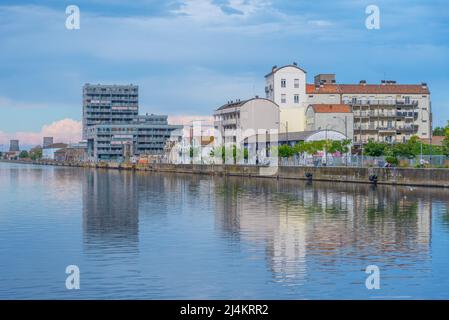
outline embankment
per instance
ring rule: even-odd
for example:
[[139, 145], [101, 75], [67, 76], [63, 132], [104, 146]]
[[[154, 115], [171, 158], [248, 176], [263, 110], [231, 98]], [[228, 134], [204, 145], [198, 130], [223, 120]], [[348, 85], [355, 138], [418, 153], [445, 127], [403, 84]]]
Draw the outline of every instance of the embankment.
[[357, 183], [372, 183], [392, 185], [424, 186], [429, 187], [440, 187], [449, 188], [449, 169], [427, 168], [423, 169], [419, 168], [382, 168], [366, 167], [362, 168], [354, 167], [301, 167], [285, 166], [274, 168], [245, 165], [206, 165], [184, 164], [180, 165], [170, 164], [152, 164], [144, 166], [126, 164], [102, 163], [98, 164], [88, 163], [66, 163], [47, 161], [17, 161], [9, 161], [7, 162], [46, 165], [71, 166], [93, 168], [145, 171], [179, 173], [177, 174], [198, 174], [228, 176], [235, 176], [261, 178], [306, 180], [319, 181]]

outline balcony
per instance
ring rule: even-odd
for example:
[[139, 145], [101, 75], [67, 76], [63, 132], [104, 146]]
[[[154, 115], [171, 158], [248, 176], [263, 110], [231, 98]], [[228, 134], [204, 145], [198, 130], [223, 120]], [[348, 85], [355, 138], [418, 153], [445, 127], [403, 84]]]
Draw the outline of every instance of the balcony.
[[398, 126], [397, 131], [404, 132], [416, 132], [418, 129], [418, 125], [407, 125], [403, 126], [399, 127]]
[[228, 119], [216, 121], [214, 122], [214, 126], [236, 126], [237, 124], [237, 118], [230, 118], [232, 119]]
[[398, 100], [393, 99], [389, 99], [369, 100], [362, 100], [359, 99], [355, 100], [345, 100], [345, 104], [346, 103], [357, 106], [369, 105], [386, 106], [391, 106], [395, 105], [404, 106], [417, 106], [418, 104], [418, 100], [414, 100], [396, 99]]
[[391, 126], [384, 127], [380, 126], [376, 128], [378, 129], [376, 130], [379, 130], [379, 133], [385, 133], [396, 132], [396, 128]]
[[374, 124], [358, 124], [354, 125], [354, 130], [377, 130], [377, 129]]

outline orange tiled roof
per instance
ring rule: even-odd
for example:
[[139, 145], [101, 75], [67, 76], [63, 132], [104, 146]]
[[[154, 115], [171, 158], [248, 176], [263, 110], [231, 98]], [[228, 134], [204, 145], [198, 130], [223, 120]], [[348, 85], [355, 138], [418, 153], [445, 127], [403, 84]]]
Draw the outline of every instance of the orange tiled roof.
[[306, 84], [306, 90], [307, 94], [430, 94], [428, 87], [424, 87], [421, 85], [393, 84], [384, 84], [386, 85], [378, 84], [325, 84], [321, 87], [314, 84]]
[[352, 113], [351, 108], [349, 105], [343, 104], [311, 104], [312, 107], [316, 113]]

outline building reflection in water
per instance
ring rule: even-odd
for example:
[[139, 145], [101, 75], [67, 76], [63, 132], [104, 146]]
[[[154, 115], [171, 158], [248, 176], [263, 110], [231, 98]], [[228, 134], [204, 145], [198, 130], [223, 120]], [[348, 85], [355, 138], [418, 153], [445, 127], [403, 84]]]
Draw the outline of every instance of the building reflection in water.
[[[337, 270], [343, 259], [359, 259], [361, 268], [370, 264], [395, 265], [399, 260], [402, 267], [426, 259], [429, 253], [431, 234], [431, 199], [439, 196], [444, 197], [438, 190], [426, 190], [425, 194], [420, 188], [380, 186], [376, 187], [361, 184], [311, 183], [292, 181], [279, 181], [260, 179], [239, 179], [229, 178], [216, 181], [216, 226], [231, 237], [238, 237], [242, 240], [264, 243], [268, 264], [275, 281], [289, 282], [301, 285], [308, 269], [317, 267]], [[307, 265], [309, 255], [313, 257], [314, 265]], [[377, 261], [378, 257], [382, 257], [382, 261]]]
[[139, 216], [136, 178], [133, 172], [126, 171], [104, 170], [86, 170], [83, 186], [83, 223], [84, 241], [87, 248], [114, 248], [118, 249], [122, 248], [126, 250], [138, 248]]

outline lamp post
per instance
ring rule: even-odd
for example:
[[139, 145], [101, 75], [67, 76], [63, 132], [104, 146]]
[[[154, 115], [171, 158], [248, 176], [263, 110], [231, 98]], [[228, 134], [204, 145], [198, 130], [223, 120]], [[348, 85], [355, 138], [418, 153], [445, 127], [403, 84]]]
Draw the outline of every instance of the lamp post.
[[[349, 136], [348, 138], [347, 127], [347, 116], [343, 117], [345, 118], [343, 119], [340, 117], [335, 116], [332, 118], [337, 119], [338, 119], [344, 122], [345, 128], [345, 136], [348, 140]], [[346, 154], [345, 164], [347, 167], [348, 158]]]
[[[432, 165], [432, 132], [431, 117], [431, 113], [426, 109], [421, 110], [425, 112], [426, 112], [428, 116], [428, 129], [429, 139], [430, 153], [429, 164]], [[422, 144], [421, 147], [422, 149]], [[422, 151], [421, 152], [422, 154]]]
[[330, 125], [331, 124], [327, 124], [325, 127], [325, 145], [324, 147], [325, 151], [324, 149], [325, 163], [327, 167], [327, 148], [328, 132], [328, 128]]

